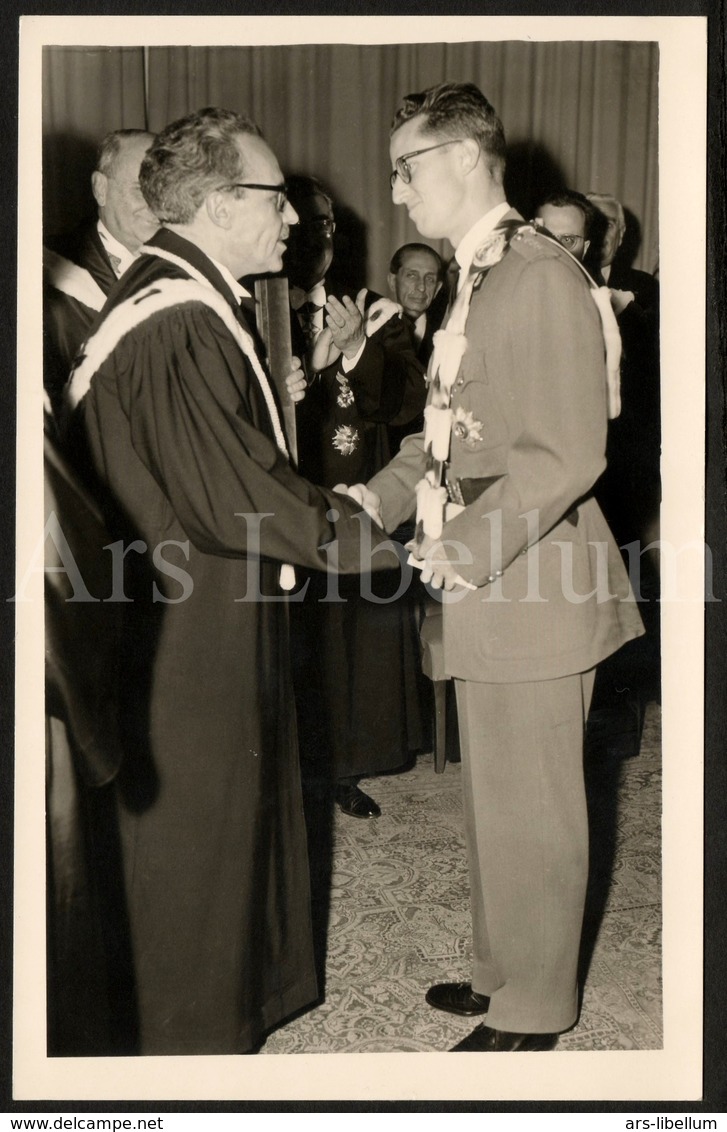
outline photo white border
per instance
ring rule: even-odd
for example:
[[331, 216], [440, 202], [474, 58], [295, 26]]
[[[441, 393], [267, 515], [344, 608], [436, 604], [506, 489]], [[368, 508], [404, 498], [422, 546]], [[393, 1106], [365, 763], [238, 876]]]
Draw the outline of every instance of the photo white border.
[[[28, 602], [17, 603], [15, 922], [13, 1099], [132, 1101], [302, 1100], [423, 1101], [698, 1100], [702, 1093], [703, 619], [703, 561], [691, 551], [680, 562], [679, 601], [663, 608], [663, 875], [664, 1049], [655, 1051], [566, 1052], [486, 1059], [409, 1053], [117, 1058], [47, 1058], [45, 1053], [44, 862], [43, 576], [37, 570], [27, 587]], [[704, 425], [705, 355], [707, 18], [698, 17], [417, 17], [414, 32], [411, 17], [217, 16], [170, 17], [28, 16], [21, 20], [19, 133], [18, 470], [17, 572], [22, 578], [36, 549], [43, 524], [41, 342], [41, 54], [43, 45], [276, 45], [298, 43], [395, 43], [490, 40], [646, 40], [659, 42], [659, 240], [662, 304], [663, 478], [662, 539], [681, 547], [704, 542]]]

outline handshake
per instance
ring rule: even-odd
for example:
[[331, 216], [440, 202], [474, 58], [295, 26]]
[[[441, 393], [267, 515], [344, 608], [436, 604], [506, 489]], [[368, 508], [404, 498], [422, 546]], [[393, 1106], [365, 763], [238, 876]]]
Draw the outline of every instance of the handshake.
[[347, 485], [343, 484], [336, 484], [333, 489], [337, 493], [347, 495], [357, 502], [376, 524], [383, 530], [384, 526], [381, 514], [381, 498], [364, 484]]
[[[476, 586], [463, 578], [457, 571], [453, 563], [448, 557], [444, 546], [441, 541], [425, 536], [419, 543], [412, 542], [405, 544], [410, 553], [408, 561], [411, 566], [421, 569], [421, 578], [424, 583], [430, 583], [434, 589], [452, 590], [457, 587], [476, 591]], [[347, 495], [357, 502], [380, 528], [384, 529], [381, 513], [381, 498], [364, 484], [349, 485], [339, 484], [332, 489], [337, 493]]]

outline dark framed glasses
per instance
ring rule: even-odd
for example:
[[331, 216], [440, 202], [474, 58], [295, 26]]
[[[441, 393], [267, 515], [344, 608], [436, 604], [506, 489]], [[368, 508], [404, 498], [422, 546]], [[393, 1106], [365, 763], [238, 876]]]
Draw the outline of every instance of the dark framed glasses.
[[395, 168], [390, 175], [390, 186], [393, 190], [397, 175], [405, 184], [411, 183], [412, 171], [407, 160], [427, 153], [462, 141], [466, 139], [449, 139], [449, 140], [421, 149], [403, 155], [398, 158], [395, 163]]
[[285, 183], [275, 185], [256, 183], [244, 183], [236, 182], [221, 187], [224, 191], [240, 188], [256, 190], [263, 190], [277, 193], [276, 206], [277, 210], [281, 212], [285, 209], [287, 198], [288, 188]]

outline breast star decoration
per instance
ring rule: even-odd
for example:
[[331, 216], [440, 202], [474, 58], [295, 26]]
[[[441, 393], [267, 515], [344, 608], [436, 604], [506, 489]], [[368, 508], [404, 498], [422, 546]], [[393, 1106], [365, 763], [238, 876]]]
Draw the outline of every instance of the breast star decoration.
[[342, 456], [349, 456], [358, 448], [359, 435], [358, 431], [349, 425], [342, 425], [335, 429], [332, 439], [333, 446]]
[[475, 419], [471, 410], [465, 410], [462, 406], [458, 406], [454, 412], [452, 427], [452, 434], [470, 448], [475, 448], [482, 440], [481, 431], [484, 423]]

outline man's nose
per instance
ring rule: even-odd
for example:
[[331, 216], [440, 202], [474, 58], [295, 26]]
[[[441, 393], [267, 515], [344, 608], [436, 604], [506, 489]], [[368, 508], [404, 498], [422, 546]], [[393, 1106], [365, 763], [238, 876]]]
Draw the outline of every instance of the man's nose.
[[299, 218], [298, 214], [288, 199], [286, 200], [285, 207], [283, 211], [283, 217], [286, 223], [290, 226], [295, 225], [299, 223]]
[[392, 188], [392, 200], [394, 204], [402, 204], [405, 202], [409, 187], [401, 178], [397, 173]]

